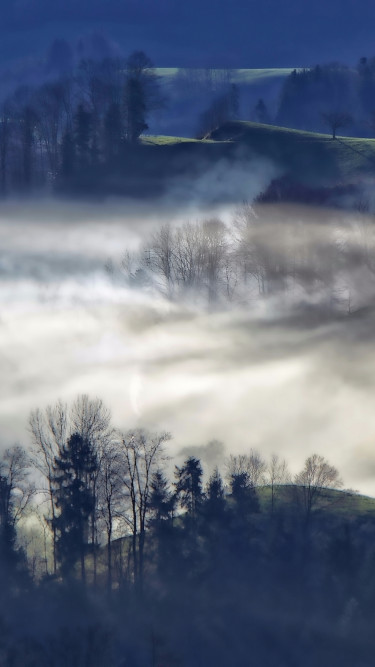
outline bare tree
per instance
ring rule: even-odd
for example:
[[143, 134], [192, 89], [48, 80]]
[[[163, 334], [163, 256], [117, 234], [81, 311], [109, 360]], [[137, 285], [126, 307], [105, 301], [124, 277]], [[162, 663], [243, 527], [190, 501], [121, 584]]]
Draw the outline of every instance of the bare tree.
[[30, 471], [30, 459], [25, 450], [19, 444], [7, 449], [6, 449], [0, 463], [0, 523], [8, 523], [14, 527], [21, 520], [30, 504], [35, 491], [34, 485], [29, 477]]
[[352, 116], [348, 113], [335, 111], [328, 112], [322, 113], [322, 119], [325, 125], [329, 127], [332, 133], [332, 139], [335, 140], [336, 136], [337, 130], [347, 127], [352, 124], [353, 120]]
[[59, 141], [61, 140], [64, 128], [68, 125], [68, 118], [66, 102], [66, 87], [63, 81], [59, 81], [51, 83], [46, 83], [38, 90], [35, 99], [36, 107], [38, 111], [39, 129], [43, 145], [47, 155], [49, 167], [52, 177], [56, 176], [58, 170], [59, 150]]
[[287, 463], [284, 459], [280, 459], [278, 455], [272, 454], [267, 467], [267, 482], [269, 483], [271, 490], [271, 513], [273, 513], [277, 490], [280, 485], [290, 484], [291, 478]]
[[123, 481], [130, 504], [130, 513], [125, 517], [132, 534], [132, 545], [134, 576], [135, 580], [139, 579], [141, 586], [143, 581], [145, 533], [148, 513], [150, 508], [151, 486], [152, 475], [158, 469], [164, 453], [164, 446], [171, 436], [167, 433], [153, 434], [141, 429], [125, 433], [122, 438], [122, 450], [125, 464]]
[[199, 226], [190, 222], [186, 222], [183, 226], [176, 229], [175, 234], [174, 253], [173, 257], [176, 275], [176, 279], [179, 285], [186, 289], [198, 288], [202, 283], [204, 268], [204, 250]]
[[295, 476], [295, 483], [300, 501], [304, 511], [307, 523], [309, 522], [312, 513], [324, 500], [329, 503], [331, 500], [330, 490], [341, 488], [343, 484], [338, 471], [334, 466], [331, 466], [325, 458], [318, 454], [314, 454], [306, 459], [303, 470]]
[[32, 412], [29, 419], [29, 426], [32, 438], [33, 447], [32, 452], [32, 461], [35, 468], [40, 472], [46, 483], [47, 487], [40, 491], [47, 496], [47, 501], [49, 505], [49, 512], [46, 516], [46, 520], [52, 531], [53, 571], [56, 575], [57, 568], [56, 549], [56, 513], [57, 511], [55, 497], [53, 490], [54, 468], [54, 463], [59, 451], [68, 438], [68, 423], [67, 406], [60, 401], [53, 406], [48, 406], [44, 413], [38, 409]]
[[151, 240], [149, 254], [145, 251], [144, 261], [145, 265], [155, 272], [160, 275], [164, 284], [168, 298], [172, 298], [175, 280], [174, 261], [174, 234], [169, 224], [162, 226], [153, 236]]
[[257, 450], [251, 449], [249, 453], [250, 454], [230, 455], [226, 462], [227, 474], [228, 479], [231, 479], [233, 475], [238, 475], [244, 473], [248, 476], [249, 482], [253, 487], [264, 485], [266, 478], [267, 465], [266, 463]]
[[226, 233], [226, 228], [223, 222], [218, 219], [211, 219], [202, 222], [202, 243], [204, 251], [204, 260], [208, 292], [208, 299], [210, 303], [216, 300], [217, 296], [218, 287], [225, 261], [225, 257], [227, 248]]
[[161, 288], [166, 291], [168, 298], [175, 296], [177, 286], [181, 289], [207, 289], [209, 303], [214, 301], [218, 295], [220, 283], [226, 284], [226, 277], [228, 248], [227, 229], [222, 221], [216, 218], [193, 224], [189, 222], [174, 231], [170, 225], [164, 225], [150, 239], [148, 250], [144, 252], [143, 264], [153, 272], [162, 278]]
[[32, 455], [33, 465], [41, 474], [46, 486], [40, 490], [47, 498], [49, 509], [46, 520], [52, 531], [53, 565], [53, 572], [57, 572], [56, 549], [56, 519], [57, 515], [56, 496], [54, 491], [55, 461], [66, 445], [70, 437], [75, 433], [91, 443], [97, 456], [98, 465], [92, 473], [90, 481], [91, 488], [94, 498], [95, 509], [90, 518], [91, 541], [94, 563], [94, 579], [96, 575], [97, 517], [97, 485], [101, 459], [106, 448], [111, 442], [113, 435], [113, 430], [110, 424], [110, 413], [100, 399], [91, 399], [86, 395], [82, 395], [69, 407], [60, 401], [53, 406], [48, 406], [44, 412], [38, 409], [31, 413], [29, 423], [33, 446]]
[[123, 508], [125, 497], [123, 478], [124, 470], [124, 460], [123, 453], [120, 449], [117, 443], [112, 443], [110, 446], [106, 447], [102, 455], [98, 483], [98, 497], [99, 515], [105, 527], [107, 542], [107, 581], [108, 591], [111, 592], [112, 588], [112, 573], [113, 569], [112, 556], [112, 542], [114, 529], [117, 521], [121, 519], [123, 515]]
[[250, 287], [252, 282], [257, 286], [258, 295], [266, 295], [270, 288], [270, 284], [272, 260], [272, 254], [270, 251], [268, 231], [264, 225], [264, 221], [260, 221], [253, 207], [250, 204], [246, 203], [237, 209], [234, 220], [234, 227], [236, 235], [234, 255], [237, 260], [237, 264], [241, 271], [243, 284]]

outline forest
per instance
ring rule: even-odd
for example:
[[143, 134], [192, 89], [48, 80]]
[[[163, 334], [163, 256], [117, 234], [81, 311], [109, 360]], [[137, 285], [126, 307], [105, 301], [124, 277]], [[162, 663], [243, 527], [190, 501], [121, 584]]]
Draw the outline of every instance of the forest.
[[8, 448], [2, 456], [0, 466], [1, 623], [0, 644], [2, 666], [133, 666], [250, 664], [261, 661], [265, 665], [314, 665], [329, 654], [340, 665], [371, 665], [374, 601], [374, 518], [354, 491], [343, 491], [339, 471], [322, 456], [312, 453], [296, 475], [291, 475], [287, 462], [274, 453], [267, 461], [257, 450], [228, 455], [222, 472], [215, 466], [204, 472], [200, 459], [192, 454], [177, 466], [166, 451], [171, 434], [142, 429], [120, 432], [112, 427], [110, 413], [101, 400], [81, 395], [70, 406], [62, 402], [31, 412], [28, 428], [33, 444], [28, 453], [19, 445]]

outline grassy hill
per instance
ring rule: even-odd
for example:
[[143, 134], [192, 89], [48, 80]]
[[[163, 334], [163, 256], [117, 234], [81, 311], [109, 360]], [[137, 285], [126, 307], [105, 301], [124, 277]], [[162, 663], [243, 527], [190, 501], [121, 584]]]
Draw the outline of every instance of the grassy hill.
[[[355, 519], [361, 517], [371, 516], [375, 517], [375, 498], [367, 496], [360, 495], [352, 491], [342, 490], [324, 489], [321, 499], [317, 503], [316, 509], [349, 519]], [[275, 488], [275, 508], [293, 509], [294, 499], [293, 494], [294, 486], [281, 486]], [[262, 511], [266, 512], [270, 509], [271, 503], [271, 487], [267, 486], [263, 486], [258, 489], [258, 493], [261, 509]]]
[[285, 175], [292, 181], [313, 187], [331, 187], [336, 185], [355, 184], [361, 180], [375, 175], [375, 139], [364, 139], [338, 136], [336, 140], [332, 140], [331, 135], [308, 132], [273, 126], [241, 121], [227, 122], [203, 140], [166, 136], [144, 136], [142, 142], [149, 150], [153, 149], [153, 154], [160, 164], [164, 162], [168, 163], [171, 158], [182, 165], [188, 156], [191, 165], [195, 162], [198, 168], [203, 155], [207, 165], [213, 164], [219, 159], [225, 157], [233, 160], [247, 158], [265, 158], [280, 167], [280, 176]]
[[[253, 85], [269, 81], [272, 79], [281, 79], [287, 76], [292, 72], [293, 68], [265, 68], [261, 69], [231, 69], [230, 71], [232, 75], [233, 82], [240, 84]], [[172, 82], [174, 78], [180, 73], [180, 68], [156, 68], [156, 73], [167, 82]], [[226, 70], [216, 69], [214, 71], [220, 73]], [[192, 68], [190, 68], [192, 72], [196, 71]]]
[[221, 142], [229, 142], [244, 146], [257, 155], [268, 158], [279, 165], [284, 170], [298, 181], [321, 185], [325, 185], [356, 180], [361, 176], [375, 173], [375, 139], [362, 139], [338, 136], [334, 141], [329, 134], [322, 134], [248, 122], [237, 121], [227, 123], [210, 134], [209, 138]]
[[[241, 121], [226, 123], [202, 140], [168, 135], [144, 135], [138, 145], [128, 147], [123, 161], [115, 164], [111, 168], [101, 164], [93, 174], [83, 174], [76, 190], [84, 192], [86, 187], [91, 193], [93, 178], [101, 193], [119, 194], [134, 197], [154, 197], [164, 194], [177, 185], [182, 196], [190, 197], [190, 188], [195, 188], [205, 176], [216, 169], [214, 182], [222, 182], [221, 186], [211, 188], [210, 192], [206, 192], [204, 202], [214, 201], [237, 202], [248, 196], [246, 176], [248, 171], [250, 177], [256, 172], [258, 163], [267, 160], [273, 167], [277, 166], [276, 178], [263, 194], [263, 201], [287, 201], [328, 206], [332, 204], [336, 206], [343, 197], [345, 206], [349, 195], [353, 202], [359, 199], [363, 182], [370, 181], [375, 175], [375, 139], [364, 139], [340, 137], [333, 141], [330, 135], [299, 131], [286, 128]], [[226, 176], [234, 168], [245, 175], [238, 187], [243, 187], [240, 194], [238, 188], [232, 186]], [[261, 171], [268, 171], [262, 164]]]

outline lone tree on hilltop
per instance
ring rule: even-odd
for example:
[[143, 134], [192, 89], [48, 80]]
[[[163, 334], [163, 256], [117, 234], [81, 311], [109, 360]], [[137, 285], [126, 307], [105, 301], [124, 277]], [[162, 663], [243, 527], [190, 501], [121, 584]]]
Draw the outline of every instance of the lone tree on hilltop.
[[352, 124], [353, 120], [352, 116], [348, 113], [342, 112], [332, 111], [334, 112], [328, 112], [322, 113], [322, 119], [325, 125], [329, 127], [332, 133], [332, 139], [335, 141], [336, 137], [337, 130], [347, 127]]
[[329, 491], [341, 488], [343, 484], [338, 471], [334, 466], [330, 465], [325, 458], [317, 454], [314, 454], [306, 459], [303, 470], [295, 476], [295, 483], [299, 498], [304, 511], [307, 523], [309, 522], [312, 513], [324, 500], [329, 503], [332, 497]]

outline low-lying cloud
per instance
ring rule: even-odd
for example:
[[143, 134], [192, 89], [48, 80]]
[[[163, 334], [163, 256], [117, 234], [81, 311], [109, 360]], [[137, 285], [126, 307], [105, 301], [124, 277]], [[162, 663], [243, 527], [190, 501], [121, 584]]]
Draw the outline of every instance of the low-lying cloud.
[[[125, 281], [114, 281], [105, 267], [108, 258], [118, 261], [129, 245], [136, 249], [148, 235], [165, 221], [165, 215], [157, 216], [152, 212], [100, 207], [84, 210], [64, 205], [60, 210], [46, 207], [32, 213], [25, 209], [3, 211], [0, 239], [0, 368], [2, 380], [0, 410], [1, 446], [17, 441], [28, 444], [26, 428], [29, 410], [62, 400], [71, 400], [81, 393], [101, 397], [112, 410], [114, 425], [124, 429], [139, 426], [172, 432], [173, 438], [168, 447], [171, 456], [199, 455], [209, 468], [223, 461], [222, 448], [208, 444], [216, 439], [223, 443], [225, 455], [258, 448], [267, 458], [273, 451], [288, 459], [294, 473], [313, 451], [324, 455], [339, 468], [346, 485], [371, 494], [375, 492], [375, 414], [374, 410], [375, 374], [373, 288], [372, 273], [362, 273], [361, 263], [355, 263], [356, 296], [352, 305], [329, 310], [318, 307], [301, 307], [289, 289], [245, 302], [234, 301], [228, 306], [208, 309], [201, 301], [168, 300], [157, 291], [130, 288]], [[321, 243], [325, 224], [327, 237], [341, 227], [347, 230], [348, 249], [354, 253], [353, 235], [358, 221], [340, 218], [341, 213], [311, 213], [291, 209], [263, 210], [272, 219], [267, 231], [275, 230], [274, 217], [300, 230]], [[168, 212], [171, 224], [181, 224], [184, 218]], [[313, 295], [315, 282], [303, 289]], [[268, 242], [276, 243], [274, 232]]]

